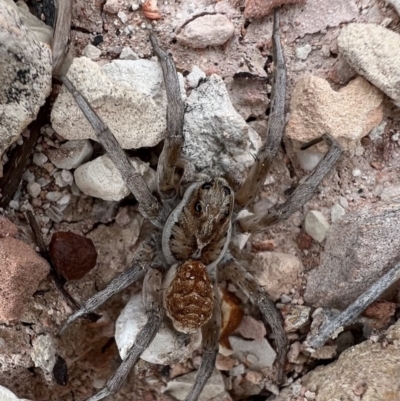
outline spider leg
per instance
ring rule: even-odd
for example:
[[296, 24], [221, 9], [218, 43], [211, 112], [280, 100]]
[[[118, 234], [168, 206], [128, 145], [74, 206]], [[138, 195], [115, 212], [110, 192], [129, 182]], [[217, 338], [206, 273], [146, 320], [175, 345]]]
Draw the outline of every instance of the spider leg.
[[144, 217], [153, 220], [157, 218], [160, 210], [160, 205], [158, 201], [150, 191], [141, 175], [135, 171], [125, 153], [113, 134], [90, 105], [83, 95], [78, 91], [72, 83], [65, 75], [60, 78], [66, 87], [73, 96], [77, 104], [92, 126], [99, 141], [105, 149], [120, 173], [128, 187], [139, 203], [139, 210]]
[[175, 193], [174, 174], [177, 163], [180, 156], [183, 140], [184, 104], [182, 100], [178, 78], [175, 66], [170, 56], [160, 48], [155, 35], [151, 32], [150, 38], [153, 48], [160, 62], [162, 67], [168, 102], [167, 109], [167, 135], [164, 141], [164, 145], [163, 150], [160, 156], [157, 171], [158, 188], [161, 195], [165, 197], [172, 197]]
[[85, 315], [94, 311], [103, 304], [111, 297], [126, 288], [134, 282], [140, 280], [146, 273], [150, 266], [152, 258], [152, 250], [148, 245], [144, 244], [136, 253], [133, 262], [133, 266], [125, 271], [117, 277], [112, 280], [103, 290], [97, 293], [86, 301], [83, 304], [79, 310], [78, 310], [70, 316], [68, 318], [60, 330], [59, 334], [62, 335], [68, 327], [71, 324], [80, 317]]
[[264, 289], [251, 274], [246, 271], [244, 267], [239, 264], [235, 259], [231, 258], [219, 269], [219, 278], [225, 280], [229, 280], [242, 289], [248, 295], [250, 300], [253, 304], [258, 306], [266, 323], [270, 325], [274, 336], [277, 352], [277, 359], [278, 381], [282, 383], [285, 364], [286, 355], [288, 347], [288, 341], [283, 326], [282, 316], [275, 306], [275, 304], [269, 299], [268, 295]]
[[274, 13], [273, 32], [272, 36], [273, 46], [273, 54], [275, 66], [269, 116], [266, 137], [266, 142], [258, 152], [255, 163], [252, 166], [248, 175], [237, 192], [235, 196], [236, 203], [242, 208], [248, 205], [256, 197], [264, 183], [271, 165], [278, 151], [284, 131], [285, 125], [285, 108], [286, 86], [286, 67], [280, 38], [279, 19], [279, 10], [275, 9]]
[[195, 382], [189, 393], [185, 399], [185, 401], [197, 401], [197, 400], [214, 369], [219, 346], [219, 340], [221, 321], [221, 315], [219, 293], [217, 283], [217, 279], [214, 282], [214, 291], [215, 297], [213, 315], [209, 322], [207, 322], [202, 331], [203, 337], [203, 350], [204, 350], [201, 363], [196, 376]]
[[150, 345], [161, 326], [164, 314], [163, 310], [161, 285], [162, 273], [154, 269], [150, 269], [145, 278], [143, 284], [143, 302], [146, 308], [147, 322], [139, 332], [135, 342], [117, 370], [106, 383], [105, 387], [96, 394], [85, 401], [97, 401], [115, 393], [120, 389], [127, 377], [130, 371], [146, 348]]
[[306, 144], [301, 149], [305, 149], [323, 140], [330, 146], [328, 151], [311, 174], [307, 178], [307, 179], [296, 188], [285, 203], [274, 207], [267, 212], [259, 215], [254, 215], [243, 218], [238, 221], [239, 228], [244, 232], [254, 233], [264, 231], [269, 226], [279, 222], [285, 220], [298, 210], [307, 202], [311, 199], [314, 194], [316, 189], [341, 156], [342, 150], [337, 141], [330, 134], [325, 134], [318, 138]]

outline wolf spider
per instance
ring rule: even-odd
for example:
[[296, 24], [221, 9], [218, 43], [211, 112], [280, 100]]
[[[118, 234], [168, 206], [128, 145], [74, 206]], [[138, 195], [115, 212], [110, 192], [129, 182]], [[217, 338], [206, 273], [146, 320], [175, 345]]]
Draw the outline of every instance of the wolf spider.
[[[194, 385], [185, 400], [196, 401], [213, 370], [218, 350], [221, 314], [217, 286], [219, 280], [230, 280], [247, 294], [254, 305], [258, 306], [265, 321], [271, 327], [277, 351], [276, 367], [278, 372], [278, 380], [282, 382], [288, 342], [283, 328], [281, 315], [262, 287], [241, 265], [231, 251], [230, 241], [233, 232], [254, 233], [264, 231], [269, 226], [286, 219], [303, 206], [313, 195], [316, 188], [340, 157], [342, 149], [328, 133], [302, 147], [306, 148], [324, 140], [329, 146], [329, 150], [308, 178], [296, 188], [285, 203], [275, 206], [265, 213], [249, 215], [242, 218], [237, 213], [251, 204], [260, 190], [279, 148], [285, 125], [286, 70], [280, 38], [279, 23], [279, 10], [275, 10], [273, 26], [273, 52], [275, 64], [269, 121], [264, 145], [260, 149], [247, 177], [241, 184], [229, 184], [227, 179], [220, 177], [197, 177], [188, 163], [182, 160], [184, 106], [173, 61], [159, 46], [154, 34], [149, 35], [152, 45], [162, 67], [168, 99], [167, 116], [167, 134], [157, 168], [158, 196], [153, 195], [140, 175], [134, 171], [122, 149], [113, 135], [84, 98], [65, 76], [62, 80], [93, 127], [100, 141], [116, 165], [129, 188], [138, 201], [140, 213], [154, 225], [155, 233], [137, 252], [131, 267], [117, 277], [104, 289], [86, 301], [80, 309], [69, 317], [63, 327], [61, 333], [78, 318], [94, 311], [113, 295], [144, 277], [142, 293], [148, 321], [138, 333], [136, 340], [118, 369], [107, 382], [105, 387], [86, 401], [96, 401], [114, 393], [119, 389], [141, 354], [151, 343], [161, 326], [166, 314], [177, 331], [189, 333], [201, 328], [203, 333], [203, 356]], [[177, 184], [177, 167], [184, 165], [184, 171]]]

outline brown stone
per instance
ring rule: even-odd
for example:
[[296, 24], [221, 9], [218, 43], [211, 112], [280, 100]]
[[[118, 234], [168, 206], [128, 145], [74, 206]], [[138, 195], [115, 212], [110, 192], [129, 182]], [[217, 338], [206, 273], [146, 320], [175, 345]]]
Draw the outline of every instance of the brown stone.
[[9, 236], [14, 238], [18, 231], [18, 228], [9, 220], [5, 217], [1, 215], [0, 216], [0, 238]]
[[45, 278], [49, 271], [49, 264], [35, 252], [30, 246], [19, 240], [10, 237], [0, 238], [0, 319], [8, 322], [19, 318], [23, 311], [24, 305], [37, 289], [39, 282]]
[[58, 272], [68, 280], [75, 280], [84, 277], [89, 271], [95, 267], [97, 258], [97, 252], [91, 239], [69, 232], [58, 232], [53, 235], [49, 246], [50, 256]]

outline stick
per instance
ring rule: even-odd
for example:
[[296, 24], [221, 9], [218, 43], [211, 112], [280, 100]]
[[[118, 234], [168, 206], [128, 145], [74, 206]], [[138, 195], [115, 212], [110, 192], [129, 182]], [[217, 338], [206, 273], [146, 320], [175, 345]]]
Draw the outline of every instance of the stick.
[[339, 316], [323, 325], [319, 333], [307, 341], [305, 345], [312, 348], [317, 349], [323, 346], [325, 342], [329, 339], [334, 332], [341, 327], [349, 324], [358, 316], [374, 301], [388, 288], [398, 280], [400, 279], [400, 263], [399, 263], [376, 282], [344, 311]]

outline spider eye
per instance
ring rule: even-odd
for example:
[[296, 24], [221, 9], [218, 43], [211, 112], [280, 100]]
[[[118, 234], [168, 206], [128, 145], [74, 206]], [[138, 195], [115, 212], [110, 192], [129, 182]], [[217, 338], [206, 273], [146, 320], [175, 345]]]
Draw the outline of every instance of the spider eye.
[[231, 194], [231, 189], [229, 187], [225, 186], [223, 187], [225, 195], [228, 196]]
[[195, 209], [199, 214], [202, 210], [202, 207], [200, 203], [201, 202], [197, 202], [195, 205]]
[[201, 188], [205, 190], [207, 190], [211, 188], [212, 186], [212, 182], [207, 182], [203, 184]]

